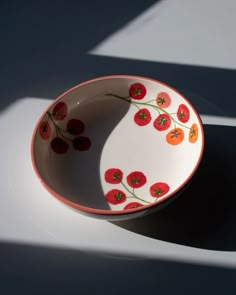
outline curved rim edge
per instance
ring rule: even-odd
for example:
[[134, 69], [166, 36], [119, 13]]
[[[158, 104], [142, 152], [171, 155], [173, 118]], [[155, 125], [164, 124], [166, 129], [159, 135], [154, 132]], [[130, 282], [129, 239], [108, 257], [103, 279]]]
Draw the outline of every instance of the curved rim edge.
[[[203, 155], [205, 145], [204, 130], [202, 121], [200, 116], [190, 101], [181, 93], [173, 87], [167, 84], [155, 79], [141, 76], [129, 75], [125, 75], [122, 74], [118, 75], [113, 75], [103, 76], [95, 78], [89, 80], [78, 84], [72, 87], [61, 94], [55, 99], [49, 105], [39, 118], [34, 128], [31, 140], [30, 147], [31, 161], [35, 172], [41, 183], [46, 189], [49, 193], [65, 204], [72, 208], [89, 214], [98, 215], [110, 216], [115, 215], [126, 215], [134, 213], [140, 211], [144, 211], [150, 208], [157, 206], [166, 200], [170, 198], [178, 192], [190, 181], [197, 170], [201, 162]], [[202, 137], [202, 142], [201, 151], [197, 162], [194, 168], [191, 173], [188, 177], [181, 185], [168, 195], [162, 197], [158, 203], [158, 201], [151, 204], [145, 205], [141, 207], [125, 210], [109, 210], [97, 209], [80, 205], [71, 201], [70, 201], [56, 192], [46, 184], [46, 183], [42, 178], [37, 168], [34, 157], [34, 143], [37, 131], [40, 123], [42, 119], [50, 108], [58, 101], [67, 94], [76, 89], [82, 86], [92, 83], [96, 81], [107, 79], [111, 79], [112, 78], [133, 78], [147, 80], [158, 83], [162, 85], [167, 87], [178, 94], [190, 105], [192, 109], [199, 121]]]

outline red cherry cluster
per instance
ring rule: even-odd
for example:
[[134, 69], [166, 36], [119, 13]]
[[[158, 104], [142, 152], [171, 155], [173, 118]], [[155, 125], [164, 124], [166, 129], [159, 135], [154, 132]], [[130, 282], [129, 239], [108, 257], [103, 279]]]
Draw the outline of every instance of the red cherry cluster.
[[[140, 109], [138, 111], [134, 116], [134, 121], [137, 125], [142, 126], [148, 125], [152, 119], [150, 111], [146, 108], [139, 108], [139, 104], [147, 107], [151, 107], [158, 111], [159, 113], [158, 117], [154, 120], [153, 125], [158, 131], [162, 131], [167, 130], [170, 126], [173, 119], [171, 115], [164, 109], [168, 108], [171, 104], [171, 99], [168, 93], [164, 92], [160, 92], [157, 96], [155, 100], [147, 102], [143, 103], [139, 102], [130, 102]], [[145, 86], [140, 83], [135, 83], [130, 86], [129, 93], [131, 98], [135, 100], [140, 100], [144, 98], [147, 92]], [[177, 117], [180, 122], [185, 123], [190, 119], [190, 113], [188, 108], [185, 104], [180, 104], [176, 113]], [[165, 112], [161, 114], [160, 111]], [[154, 101], [157, 103], [153, 104]]]
[[69, 148], [69, 142], [71, 142], [75, 150], [81, 151], [85, 151], [89, 149], [91, 145], [91, 142], [89, 138], [81, 135], [85, 129], [85, 125], [81, 120], [77, 119], [69, 119], [66, 125], [66, 130], [64, 130], [56, 124], [56, 121], [61, 121], [65, 119], [68, 113], [68, 109], [67, 105], [63, 102], [57, 103], [53, 109], [52, 114], [49, 112], [47, 112], [48, 116], [48, 119], [42, 122], [39, 127], [39, 134], [43, 140], [47, 140], [51, 137], [52, 125], [56, 131], [56, 136], [51, 141], [50, 145], [53, 151], [58, 154], [62, 154], [66, 153]]
[[160, 92], [155, 99], [145, 102], [139, 101], [144, 98], [147, 92], [146, 88], [143, 84], [139, 83], [133, 83], [129, 88], [129, 97], [123, 97], [112, 93], [106, 94], [123, 100], [134, 105], [138, 110], [134, 116], [134, 122], [139, 126], [145, 126], [149, 124], [152, 120], [151, 113], [149, 109], [151, 108], [158, 112], [158, 116], [153, 120], [153, 126], [156, 130], [161, 131], [165, 131], [171, 126], [172, 121], [176, 127], [169, 131], [166, 136], [166, 140], [169, 144], [174, 145], [180, 144], [184, 139], [184, 131], [180, 128], [175, 125], [179, 125], [189, 130], [189, 141], [192, 143], [196, 142], [198, 135], [198, 128], [196, 124], [195, 124], [190, 127], [184, 125], [181, 123], [187, 123], [190, 118], [190, 112], [188, 107], [184, 104], [180, 104], [177, 109], [177, 112], [172, 114], [166, 110], [170, 106], [172, 102], [170, 95], [166, 92]]
[[[137, 200], [141, 201], [147, 204], [151, 203], [137, 196], [135, 192], [135, 189], [139, 188], [145, 185], [147, 181], [147, 179], [143, 172], [139, 171], [134, 171], [129, 174], [126, 178], [127, 186], [123, 180], [123, 172], [118, 168], [111, 168], [106, 171], [104, 177], [106, 182], [112, 184], [121, 184], [126, 191], [126, 193], [119, 189], [112, 189], [106, 193], [105, 197], [108, 202], [114, 205], [120, 204], [126, 202], [128, 198], [133, 198]], [[149, 189], [150, 195], [155, 198], [158, 198], [166, 194], [170, 189], [168, 184], [163, 182], [157, 182], [152, 185]], [[143, 206], [145, 204], [138, 202], [132, 202], [127, 204], [124, 208], [124, 210], [131, 209]]]

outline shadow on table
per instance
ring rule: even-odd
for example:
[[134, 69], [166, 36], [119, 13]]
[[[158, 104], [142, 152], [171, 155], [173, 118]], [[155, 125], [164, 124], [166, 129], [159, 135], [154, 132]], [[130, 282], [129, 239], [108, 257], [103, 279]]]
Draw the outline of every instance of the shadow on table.
[[104, 40], [154, 4], [158, 0], [134, 1], [128, 1], [123, 0], [115, 1], [106, 0], [94, 1], [70, 1], [70, 6], [66, 0], [57, 1], [56, 5], [49, 1], [15, 1], [13, 10], [12, 2], [2, 1], [0, 5], [0, 33], [2, 33], [2, 41], [0, 51], [2, 57], [0, 71], [1, 78], [0, 95], [0, 111], [17, 99], [27, 97], [37, 97], [54, 98], [69, 88], [85, 80], [100, 76], [114, 74], [129, 74], [145, 76], [161, 80], [182, 91], [187, 95], [200, 113], [228, 116], [235, 116], [234, 106], [236, 94], [236, 90], [234, 86], [236, 78], [236, 71], [232, 70], [207, 67], [155, 62], [89, 55], [87, 53]]
[[232, 127], [209, 125], [205, 125], [205, 133], [206, 141], [204, 157], [197, 174], [192, 181], [189, 187], [184, 191], [180, 197], [170, 204], [157, 212], [153, 214], [134, 220], [113, 222], [118, 226], [145, 236], [178, 244], [207, 249], [229, 251], [236, 251], [236, 199], [235, 195], [236, 187], [235, 173], [236, 159], [235, 147], [236, 145], [236, 128]]
[[99, 56], [94, 56], [82, 53], [78, 54], [76, 49], [58, 48], [56, 53], [39, 54], [36, 56], [30, 56], [26, 59], [7, 64], [2, 80], [1, 89], [0, 109], [4, 109], [7, 105], [20, 98], [27, 97], [55, 98], [66, 90], [80, 83], [90, 79], [102, 76], [116, 74], [126, 74], [144, 76], [156, 79], [166, 83], [179, 90], [190, 100], [201, 114], [235, 117], [235, 109], [231, 106], [235, 105], [236, 89], [233, 84], [236, 79], [236, 71], [234, 70], [211, 68], [207, 67], [145, 61]]
[[143, 294], [143, 292], [150, 294], [156, 292], [159, 294], [184, 294], [188, 295], [209, 294], [232, 294], [236, 291], [235, 282], [236, 269], [231, 269], [220, 267], [197, 265], [181, 262], [173, 262], [161, 260], [130, 259], [120, 256], [117, 257], [104, 255], [100, 253], [94, 253], [37, 246], [8, 243], [1, 242], [0, 245], [0, 290], [1, 294], [81, 294], [112, 294], [117, 295], [122, 292], [126, 294]]
[[0, 74], [1, 78], [0, 93], [0, 110], [16, 99], [32, 96], [37, 97], [53, 98], [66, 89], [92, 76], [96, 76], [97, 71], [102, 72], [102, 65], [93, 64], [93, 58], [90, 62], [86, 57], [86, 53], [96, 46], [106, 38], [118, 30], [151, 6], [153, 4], [162, 0], [132, 0], [127, 2], [126, 0], [112, 1], [108, 0], [90, 1], [72, 1], [60, 0], [55, 3], [54, 1], [32, 1], [26, 0], [18, 1], [0, 1], [0, 27], [1, 41], [0, 53], [2, 58], [0, 64]]

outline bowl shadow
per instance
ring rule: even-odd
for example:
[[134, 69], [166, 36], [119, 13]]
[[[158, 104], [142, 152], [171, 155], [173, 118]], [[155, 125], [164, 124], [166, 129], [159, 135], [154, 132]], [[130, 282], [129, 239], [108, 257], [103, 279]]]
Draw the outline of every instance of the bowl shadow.
[[194, 247], [214, 250], [231, 251], [236, 251], [236, 199], [235, 197], [236, 183], [233, 171], [234, 164], [236, 164], [236, 155], [235, 151], [236, 139], [236, 129], [232, 127], [212, 125], [205, 125], [205, 149], [202, 162], [196, 174], [190, 184], [176, 200], [155, 213], [133, 220], [113, 222], [113, 224], [136, 233], [149, 237], [173, 243]]
[[[101, 155], [105, 144], [111, 134], [129, 110], [130, 105], [120, 100], [102, 96], [97, 98], [89, 98], [84, 102], [80, 103], [80, 107], [75, 107], [70, 113], [70, 118], [80, 118], [85, 124], [85, 135], [89, 137], [92, 143], [88, 153], [85, 151], [79, 151], [72, 149], [63, 157], [54, 157], [50, 156], [48, 160], [50, 164], [45, 166], [45, 161], [41, 161], [41, 156], [40, 152], [36, 152], [38, 165], [42, 162], [41, 170], [45, 175], [46, 183], [49, 183], [56, 193], [62, 196], [66, 196], [66, 200], [86, 207], [104, 210], [111, 210], [104, 196], [104, 192], [102, 187], [100, 173], [100, 167]], [[46, 168], [46, 171], [42, 170]]]

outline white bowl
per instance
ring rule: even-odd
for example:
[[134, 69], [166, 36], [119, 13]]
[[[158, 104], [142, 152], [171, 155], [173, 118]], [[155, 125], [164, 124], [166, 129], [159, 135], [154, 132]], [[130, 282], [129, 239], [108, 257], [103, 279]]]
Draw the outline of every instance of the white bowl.
[[76, 86], [59, 96], [45, 111], [40, 118], [35, 128], [32, 139], [31, 152], [33, 167], [41, 182], [50, 193], [61, 201], [82, 213], [93, 217], [111, 220], [119, 220], [133, 218], [152, 212], [171, 199], [184, 188], [196, 171], [201, 161], [204, 147], [204, 137], [203, 128], [199, 115], [190, 102], [181, 94], [171, 87], [161, 82], [148, 78], [124, 75], [115, 75], [90, 80]]

